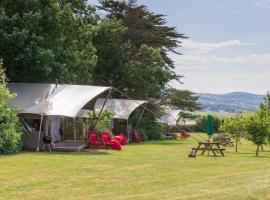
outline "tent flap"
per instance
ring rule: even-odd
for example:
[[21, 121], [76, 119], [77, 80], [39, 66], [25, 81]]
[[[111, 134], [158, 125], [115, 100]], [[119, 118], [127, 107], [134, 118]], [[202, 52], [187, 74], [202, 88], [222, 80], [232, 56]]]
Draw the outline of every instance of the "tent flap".
[[[38, 92], [38, 84], [24, 84], [24, 91], [28, 91], [25, 93], [20, 92], [20, 84], [13, 84], [13, 87], [17, 85], [18, 88], [11, 92], [19, 93], [13, 105], [18, 108], [21, 108], [16, 101], [20, 103], [21, 99], [27, 99], [25, 95], [29, 94], [35, 97], [31, 99], [41, 99], [38, 103], [33, 103], [24, 106], [22, 111], [19, 113], [23, 113], [42, 114], [48, 116], [61, 116], [74, 117], [78, 114], [80, 110], [92, 100], [103, 93], [111, 89], [110, 87], [87, 86], [85, 85], [62, 85], [48, 84], [47, 83], [48, 87], [53, 85], [53, 89], [51, 86], [48, 93], [48, 97], [43, 97], [43, 92]], [[36, 89], [31, 91], [34, 87]]]
[[[114, 114], [113, 119], [125, 119], [127, 120], [134, 110], [138, 108], [140, 106], [148, 102], [146, 101], [131, 100], [121, 99], [108, 99], [104, 109], [109, 111], [113, 113]], [[101, 110], [104, 103], [105, 99], [98, 99], [95, 105], [95, 112], [99, 113]]]
[[176, 125], [177, 123], [177, 121], [179, 117], [179, 114], [183, 111], [181, 110], [175, 110], [169, 109], [165, 109], [165, 113], [161, 118], [157, 120], [157, 122], [171, 125]]

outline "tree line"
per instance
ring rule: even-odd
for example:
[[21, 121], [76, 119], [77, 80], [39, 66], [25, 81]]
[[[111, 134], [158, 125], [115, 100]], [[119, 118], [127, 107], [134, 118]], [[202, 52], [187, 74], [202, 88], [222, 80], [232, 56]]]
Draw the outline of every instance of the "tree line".
[[[171, 96], [186, 97], [182, 101], [187, 105], [186, 109], [196, 109], [198, 106], [196, 102], [198, 98], [194, 93], [187, 91], [181, 91], [169, 88], [167, 83], [173, 80], [180, 82], [181, 75], [176, 74], [174, 70], [175, 64], [168, 53], [182, 54], [178, 51], [183, 39], [188, 38], [183, 34], [178, 32], [175, 27], [168, 26], [164, 15], [151, 12], [146, 6], [138, 4], [136, 0], [121, 1], [111, 0], [100, 0], [98, 6], [91, 5], [85, 0], [26, 0], [22, 1], [12, 0], [2, 0], [0, 4], [0, 56], [3, 60], [3, 65], [10, 82], [49, 83], [57, 82], [62, 83], [112, 86], [124, 92], [132, 98], [143, 99], [162, 99], [164, 103], [168, 103], [168, 92]], [[115, 93], [115, 97], [122, 96]], [[173, 105], [177, 105], [174, 100]]]

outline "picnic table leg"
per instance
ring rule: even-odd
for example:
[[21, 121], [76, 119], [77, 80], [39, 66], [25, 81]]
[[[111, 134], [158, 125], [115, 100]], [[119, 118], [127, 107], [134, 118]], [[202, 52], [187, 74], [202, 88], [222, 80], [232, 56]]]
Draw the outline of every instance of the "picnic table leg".
[[222, 149], [221, 148], [220, 144], [216, 144], [217, 146], [220, 150], [218, 150], [223, 157], [224, 157], [224, 154]]
[[219, 150], [222, 156], [224, 157], [224, 155], [223, 150]]
[[200, 148], [201, 144], [198, 144], [198, 145], [195, 151], [194, 152], [195, 157], [197, 153], [199, 148]]
[[216, 151], [212, 149], [212, 152], [215, 157], [217, 156], [216, 152], [214, 152]]
[[202, 155], [204, 155], [205, 151], [206, 150], [202, 150], [201, 156]]

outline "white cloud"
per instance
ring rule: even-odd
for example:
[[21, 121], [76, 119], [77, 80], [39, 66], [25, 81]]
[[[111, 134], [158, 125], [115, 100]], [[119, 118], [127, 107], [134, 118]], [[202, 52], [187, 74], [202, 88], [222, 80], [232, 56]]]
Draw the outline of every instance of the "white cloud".
[[238, 11], [232, 11], [228, 13], [231, 15], [238, 15], [242, 12]]
[[249, 54], [247, 55], [243, 55], [230, 57], [226, 57], [211, 55], [192, 55], [174, 56], [174, 61], [179, 65], [195, 65], [222, 64], [252, 64], [256, 65], [265, 64], [270, 64], [270, 54]]
[[232, 40], [216, 43], [215, 43], [195, 42], [191, 40], [185, 40], [182, 45], [186, 50], [193, 51], [193, 53], [200, 54], [207, 53], [214, 50], [222, 49], [227, 47], [231, 47], [238, 46], [246, 45], [246, 44], [238, 40]]
[[[231, 40], [215, 43], [199, 42], [195, 42], [191, 40], [185, 40], [183, 44], [184, 55], [178, 56], [180, 55], [172, 55], [172, 59], [179, 65], [203, 65], [216, 64], [214, 65], [221, 64], [252, 64], [256, 65], [265, 64], [270, 64], [270, 53], [259, 54], [257, 53], [243, 53], [247, 48], [251, 49], [250, 46], [257, 45], [256, 43], [250, 43], [237, 40]], [[233, 47], [238, 47], [237, 52]], [[218, 54], [216, 53], [218, 49]]]
[[256, 1], [252, 4], [256, 7], [262, 6], [266, 6], [269, 5], [270, 1], [270, 0], [258, 0]]

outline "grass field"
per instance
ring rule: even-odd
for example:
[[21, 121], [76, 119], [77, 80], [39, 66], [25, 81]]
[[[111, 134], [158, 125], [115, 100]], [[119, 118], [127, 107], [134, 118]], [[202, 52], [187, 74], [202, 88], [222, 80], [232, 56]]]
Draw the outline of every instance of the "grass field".
[[[225, 157], [207, 157], [187, 158], [192, 146], [196, 145], [196, 141], [190, 140], [184, 141], [174, 141], [154, 142], [127, 146], [120, 152], [111, 151], [100, 153], [23, 153], [16, 155], [0, 156], [0, 199], [75, 199], [91, 199], [95, 200], [104, 199], [108, 200], [121, 199], [143, 199], [147, 200], [156, 199], [164, 200], [169, 199], [235, 199], [270, 199], [270, 152], [262, 152], [261, 157], [255, 158], [255, 147], [247, 142], [242, 143], [239, 154], [234, 153], [231, 147], [226, 149]], [[264, 149], [270, 151], [270, 146]]]

